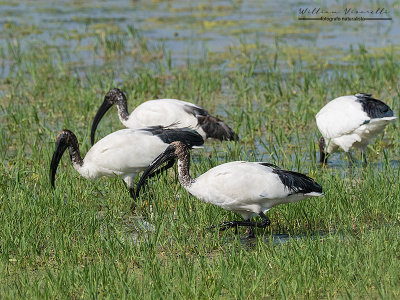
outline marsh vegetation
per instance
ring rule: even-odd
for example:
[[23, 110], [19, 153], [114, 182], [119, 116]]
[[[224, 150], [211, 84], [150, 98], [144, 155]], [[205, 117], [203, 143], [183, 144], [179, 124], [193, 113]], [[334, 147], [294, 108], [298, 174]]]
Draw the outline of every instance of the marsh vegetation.
[[[26, 2], [1, 1], [0, 66], [0, 298], [192, 298], [290, 298], [400, 298], [400, 292], [400, 143], [398, 123], [390, 126], [368, 148], [369, 166], [348, 168], [345, 154], [336, 153], [326, 168], [318, 165], [318, 131], [313, 117], [330, 98], [367, 91], [387, 103], [399, 116], [399, 44], [395, 43], [398, 33], [392, 24], [323, 24], [295, 23], [290, 5], [282, 9], [237, 1], [212, 3], [204, 0], [201, 4], [120, 1], [120, 6], [110, 1], [71, 2], [69, 6], [53, 6], [44, 1]], [[220, 232], [205, 230], [211, 225], [238, 218], [234, 214], [192, 198], [176, 181], [176, 172], [171, 171], [150, 182], [148, 192], [143, 195], [134, 215], [129, 214], [130, 197], [120, 179], [101, 179], [91, 182], [80, 177], [72, 168], [67, 156], [63, 157], [57, 176], [58, 186], [53, 192], [48, 178], [50, 161], [57, 133], [64, 128], [73, 130], [81, 143], [81, 151], [85, 154], [90, 147], [90, 124], [106, 92], [115, 85], [126, 92], [130, 110], [145, 100], [160, 98], [175, 98], [197, 103], [223, 118], [240, 136], [240, 142], [208, 142], [205, 148], [192, 152], [192, 171], [196, 176], [221, 163], [236, 160], [267, 161], [286, 169], [306, 173], [323, 186], [325, 197], [308, 199], [294, 204], [277, 206], [267, 213], [273, 223], [257, 239], [248, 240], [242, 229], [237, 237], [232, 231]], [[122, 127], [115, 112], [107, 114], [97, 132], [99, 138]]]

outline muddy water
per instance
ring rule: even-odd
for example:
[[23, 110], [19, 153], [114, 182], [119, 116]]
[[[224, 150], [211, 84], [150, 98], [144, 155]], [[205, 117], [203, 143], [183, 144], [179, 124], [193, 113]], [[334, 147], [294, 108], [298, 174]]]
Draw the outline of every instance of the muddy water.
[[[337, 1], [323, 1], [317, 5], [306, 4], [302, 1], [289, 1], [282, 3], [271, 1], [144, 1], [113, 0], [72, 1], [6, 1], [0, 1], [0, 45], [6, 53], [10, 44], [27, 50], [33, 44], [43, 43], [63, 49], [64, 60], [89, 64], [102, 64], [104, 60], [100, 47], [108, 39], [114, 41], [120, 37], [121, 49], [121, 59], [132, 64], [136, 63], [130, 53], [137, 51], [137, 43], [146, 42], [149, 49], [162, 49], [169, 53], [174, 64], [184, 63], [188, 57], [192, 58], [202, 56], [204, 52], [224, 52], [237, 45], [259, 43], [272, 45], [277, 41], [286, 46], [319, 49], [337, 48], [344, 51], [362, 44], [366, 46], [383, 48], [399, 44], [400, 28], [398, 21], [398, 5], [391, 1], [385, 1], [378, 5], [354, 1], [350, 4], [343, 5]], [[297, 19], [304, 16], [309, 17], [341, 16], [364, 17], [393, 17], [391, 21], [372, 21], [354, 22], [303, 21]], [[10, 67], [5, 64], [0, 76], [7, 76]], [[379, 9], [384, 9], [384, 13], [365, 14], [366, 11], [375, 12]], [[344, 14], [349, 9], [361, 12]], [[317, 8], [323, 13], [313, 14]], [[307, 10], [304, 15], [299, 12]]]

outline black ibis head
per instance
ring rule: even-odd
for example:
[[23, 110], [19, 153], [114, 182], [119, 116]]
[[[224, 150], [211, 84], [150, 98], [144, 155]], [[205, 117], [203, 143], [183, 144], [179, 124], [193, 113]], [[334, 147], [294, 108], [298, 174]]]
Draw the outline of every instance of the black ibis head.
[[127, 109], [127, 99], [125, 95], [121, 90], [117, 88], [113, 88], [105, 94], [104, 100], [102, 104], [98, 110], [94, 118], [91, 129], [91, 143], [93, 146], [95, 137], [95, 132], [100, 121], [106, 112], [115, 104], [119, 107], [119, 113], [122, 118], [128, 118]]
[[79, 152], [79, 148], [77, 139], [74, 133], [67, 129], [63, 129], [58, 135], [56, 139], [55, 146], [55, 150], [53, 154], [50, 166], [50, 179], [52, 187], [54, 188], [55, 175], [60, 161], [63, 154], [67, 148], [71, 147], [70, 154], [72, 162], [75, 163], [82, 164], [82, 160], [79, 155], [73, 155], [73, 152]]
[[148, 176], [155, 172], [157, 169], [165, 163], [168, 163], [176, 160], [176, 158], [180, 159], [189, 154], [189, 149], [183, 142], [179, 141], [175, 141], [170, 144], [163, 153], [162, 153], [156, 158], [152, 162], [142, 175], [138, 184], [136, 192], [136, 196], [138, 196], [141, 188], [145, 182]]

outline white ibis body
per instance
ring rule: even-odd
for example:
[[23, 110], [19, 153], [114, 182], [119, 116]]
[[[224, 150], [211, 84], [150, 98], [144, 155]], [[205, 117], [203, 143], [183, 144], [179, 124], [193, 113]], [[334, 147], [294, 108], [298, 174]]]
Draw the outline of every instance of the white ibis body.
[[56, 144], [50, 167], [50, 181], [54, 188], [54, 184], [56, 171], [60, 160], [64, 152], [68, 148], [72, 164], [76, 171], [85, 178], [90, 179], [94, 179], [104, 176], [108, 177], [119, 176], [125, 181], [132, 197], [135, 199], [134, 194], [134, 179], [141, 171], [145, 170], [154, 159], [167, 148], [171, 142], [179, 140], [190, 147], [197, 146], [202, 146], [204, 142], [201, 136], [197, 132], [190, 129], [169, 129], [159, 126], [134, 130], [130, 129], [125, 129], [117, 131], [108, 135], [93, 145], [84, 158], [82, 159], [79, 149], [79, 145], [76, 136], [72, 131], [65, 129], [59, 133], [56, 139]]
[[[322, 196], [322, 187], [313, 180], [305, 175], [295, 172], [282, 170], [275, 166], [267, 163], [238, 161], [226, 163], [213, 168], [193, 180], [189, 173], [189, 167], [190, 157], [189, 150], [182, 142], [173, 142], [168, 147], [144, 172], [138, 184], [137, 193], [140, 191], [141, 185], [145, 180], [147, 175], [152, 173], [157, 167], [170, 160], [178, 159], [178, 177], [181, 184], [187, 191], [200, 200], [217, 205], [223, 208], [240, 214], [246, 221], [234, 221], [221, 224], [220, 229], [224, 230], [230, 227], [249, 226], [250, 236], [254, 235], [251, 227], [266, 227], [270, 222], [265, 213], [274, 206], [285, 203], [296, 202], [311, 196]], [[263, 222], [259, 223], [251, 222], [250, 218], [258, 215], [263, 218]]]
[[102, 104], [98, 110], [93, 121], [91, 131], [91, 142], [94, 143], [95, 131], [103, 115], [111, 108], [114, 103], [117, 106], [119, 119], [125, 127], [132, 129], [158, 125], [179, 128], [191, 128], [197, 131], [204, 139], [209, 138], [215, 138], [221, 140], [236, 140], [237, 136], [230, 127], [221, 120], [216, 117], [210, 115], [207, 111], [200, 107], [191, 103], [174, 99], [168, 99], [150, 100], [141, 104], [129, 115], [127, 108], [127, 100], [125, 95], [121, 90], [114, 88], [107, 93]]
[[339, 97], [329, 102], [320, 110], [316, 116], [316, 123], [322, 135], [319, 141], [320, 152], [321, 154], [320, 159], [321, 163], [326, 162], [327, 155], [338, 150], [340, 148], [347, 152], [352, 163], [353, 159], [349, 152], [353, 148], [357, 148], [364, 151], [369, 142], [378, 134], [383, 131], [386, 126], [397, 119], [388, 105], [379, 100], [372, 98], [370, 94], [364, 94], [360, 93], [353, 96], [345, 96]]

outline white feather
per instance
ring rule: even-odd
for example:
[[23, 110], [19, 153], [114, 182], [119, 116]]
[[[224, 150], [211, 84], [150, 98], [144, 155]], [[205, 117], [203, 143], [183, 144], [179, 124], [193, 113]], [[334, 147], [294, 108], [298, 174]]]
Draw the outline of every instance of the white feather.
[[127, 120], [119, 119], [125, 127], [133, 129], [157, 125], [166, 126], [171, 126], [171, 128], [182, 128], [187, 127], [196, 130], [205, 140], [206, 135], [202, 128], [198, 124], [198, 119], [193, 114], [189, 113], [185, 110], [185, 106], [201, 109], [200, 107], [191, 103], [174, 99], [160, 99], [156, 100], [150, 100], [141, 104], [132, 112]]
[[327, 154], [335, 151], [340, 147], [347, 153], [352, 147], [364, 149], [372, 138], [384, 130], [385, 126], [397, 119], [396, 117], [376, 118], [372, 120], [363, 109], [361, 104], [356, 96], [342, 96], [331, 101], [320, 110], [316, 116], [316, 123], [321, 133], [325, 140]]
[[252, 216], [267, 211], [272, 207], [279, 204], [298, 201], [311, 196], [322, 196], [319, 193], [299, 194], [290, 195], [290, 192], [284, 185], [277, 174], [273, 173], [273, 169], [255, 162], [237, 161], [223, 164], [213, 168], [196, 178], [195, 182], [185, 188], [194, 196], [206, 202], [214, 204], [231, 211], [241, 214], [244, 219], [248, 219]]
[[108, 135], [100, 140], [89, 150], [84, 158], [84, 162], [83, 167], [75, 166], [76, 170], [84, 177], [93, 179], [103, 176], [111, 177], [112, 176], [123, 176], [124, 179], [128, 186], [133, 186], [133, 181], [137, 174], [144, 170], [155, 158], [167, 148], [168, 144], [164, 142], [159, 138], [146, 131], [129, 129], [122, 129]]

